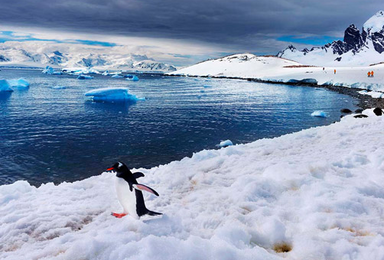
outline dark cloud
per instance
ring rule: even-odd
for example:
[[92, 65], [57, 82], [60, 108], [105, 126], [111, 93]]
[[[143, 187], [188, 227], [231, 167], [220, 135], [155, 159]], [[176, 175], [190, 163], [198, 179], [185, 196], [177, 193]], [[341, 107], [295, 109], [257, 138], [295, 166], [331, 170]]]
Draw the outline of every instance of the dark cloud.
[[170, 0], [48, 0], [0, 0], [0, 24], [5, 25], [42, 27], [51, 29], [71, 31], [85, 33], [97, 33], [130, 36], [156, 37], [176, 39], [197, 40], [206, 42], [231, 46], [235, 49], [247, 50], [255, 52], [276, 51], [280, 46], [271, 45], [268, 39], [276, 38], [286, 35], [303, 35], [310, 34], [316, 36], [342, 34], [344, 30], [349, 24], [353, 23], [360, 27], [370, 17], [384, 7], [382, 0], [364, 1], [351, 0], [347, 2], [330, 0], [317, 1], [311, 0], [304, 1], [300, 0], [195, 0], [190, 1]]

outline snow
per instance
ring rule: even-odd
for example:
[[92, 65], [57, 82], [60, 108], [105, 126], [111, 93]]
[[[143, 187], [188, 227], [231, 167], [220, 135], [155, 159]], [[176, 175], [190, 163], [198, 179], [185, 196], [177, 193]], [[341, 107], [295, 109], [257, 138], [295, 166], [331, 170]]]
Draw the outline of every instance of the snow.
[[230, 140], [223, 140], [225, 141], [221, 141], [218, 145], [219, 147], [223, 147], [232, 146], [233, 144], [234, 143]]
[[124, 88], [123, 87], [119, 88], [101, 88], [89, 91], [84, 95], [89, 98], [93, 101], [98, 102], [116, 102], [120, 101], [127, 102], [131, 102], [142, 101], [146, 99], [144, 98], [139, 98], [134, 95], [130, 94], [128, 88]]
[[372, 91], [361, 90], [363, 91], [359, 91], [358, 93], [364, 95], [368, 95], [374, 98], [382, 98], [384, 93], [380, 92]]
[[13, 88], [24, 89], [29, 88], [30, 84], [28, 81], [22, 78], [15, 80], [8, 80], [9, 85]]
[[366, 32], [374, 33], [376, 32], [380, 32], [384, 27], [384, 11], [380, 11], [378, 12], [364, 23], [363, 28]]
[[3, 92], [11, 92], [13, 91], [9, 84], [7, 80], [4, 79], [0, 79], [0, 93]]
[[[308, 66], [281, 58], [264, 56], [258, 56], [247, 54], [238, 54], [227, 57], [214, 60], [210, 60], [167, 74], [170, 75], [216, 77], [222, 78], [231, 77], [246, 79], [253, 79], [278, 83], [305, 84], [331, 85], [358, 88], [380, 92], [384, 92], [384, 63], [371, 66], [353, 67], [322, 67]], [[374, 71], [374, 77], [367, 77], [367, 72]]]
[[263, 139], [249, 144], [232, 146], [222, 149], [200, 151], [191, 157], [149, 169], [137, 169], [146, 175], [139, 181], [159, 191], [160, 197], [144, 194], [148, 208], [166, 214], [162, 217], [134, 219], [129, 216], [119, 219], [112, 217], [109, 212], [120, 210], [114, 187], [114, 174], [105, 173], [80, 181], [56, 185], [48, 183], [35, 188], [24, 180], [0, 187], [0, 258], [5, 260], [24, 259], [72, 259], [115, 259], [242, 259], [384, 259], [383, 193], [384, 173], [384, 117], [374, 116], [372, 111], [364, 111], [368, 118], [356, 119], [349, 115], [332, 125], [310, 129], [272, 139]]
[[327, 116], [327, 114], [323, 111], [314, 111], [311, 115], [311, 116], [316, 117], [326, 118]]

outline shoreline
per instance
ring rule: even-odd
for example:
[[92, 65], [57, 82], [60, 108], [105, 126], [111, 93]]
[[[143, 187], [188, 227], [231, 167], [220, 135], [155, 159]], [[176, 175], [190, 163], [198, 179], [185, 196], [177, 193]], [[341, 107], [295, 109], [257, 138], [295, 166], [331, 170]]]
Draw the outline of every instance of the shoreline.
[[368, 95], [364, 95], [357, 92], [367, 89], [345, 87], [341, 86], [330, 85], [324, 84], [320, 85], [316, 83], [311, 83], [295, 82], [297, 83], [289, 82], [266, 80], [255, 78], [230, 77], [218, 76], [200, 76], [190, 75], [186, 76], [184, 75], [166, 74], [163, 76], [176, 77], [182, 77], [203, 78], [226, 79], [230, 79], [243, 80], [260, 83], [273, 84], [278, 84], [294, 86], [314, 87], [319, 88], [324, 88], [329, 90], [335, 92], [353, 97], [353, 98], [357, 99], [358, 103], [356, 105], [361, 108], [364, 109], [379, 107], [383, 109], [384, 107], [384, 100], [380, 98], [374, 98]]

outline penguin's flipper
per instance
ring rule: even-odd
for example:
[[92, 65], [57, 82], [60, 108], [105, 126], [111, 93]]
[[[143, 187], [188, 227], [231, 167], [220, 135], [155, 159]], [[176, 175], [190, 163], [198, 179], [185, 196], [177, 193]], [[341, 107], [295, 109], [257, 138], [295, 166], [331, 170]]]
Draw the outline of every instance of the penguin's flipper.
[[141, 172], [135, 172], [134, 174], [133, 172], [133, 176], [135, 179], [146, 176]]
[[141, 184], [133, 184], [133, 186], [136, 190], [140, 190], [149, 192], [157, 196], [159, 196], [159, 195], [156, 191], [149, 187], [145, 185]]

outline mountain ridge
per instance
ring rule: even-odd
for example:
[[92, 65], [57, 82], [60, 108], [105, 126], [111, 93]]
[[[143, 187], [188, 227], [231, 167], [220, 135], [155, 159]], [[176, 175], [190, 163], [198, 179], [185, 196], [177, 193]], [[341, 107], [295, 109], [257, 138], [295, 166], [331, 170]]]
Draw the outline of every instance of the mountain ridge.
[[109, 70], [117, 69], [147, 71], [156, 71], [169, 72], [177, 70], [175, 66], [160, 62], [158, 62], [144, 54], [144, 55], [132, 53], [129, 49], [121, 46], [115, 47], [108, 47], [90, 46], [69, 44], [33, 42], [5, 42], [0, 45], [0, 66], [11, 66], [15, 65], [29, 67], [42, 67], [49, 66], [59, 68], [77, 67], [80, 68], [93, 68]]
[[285, 49], [279, 52], [276, 56], [282, 58], [292, 59], [301, 63], [321, 66], [330, 65], [335, 66], [339, 65], [344, 66], [348, 65], [359, 66], [365, 66], [384, 61], [384, 11], [379, 11], [365, 22], [361, 31], [352, 23], [345, 31], [343, 40], [334, 41], [323, 46], [319, 47], [305, 48], [301, 50], [296, 49], [293, 45], [290, 45]]

